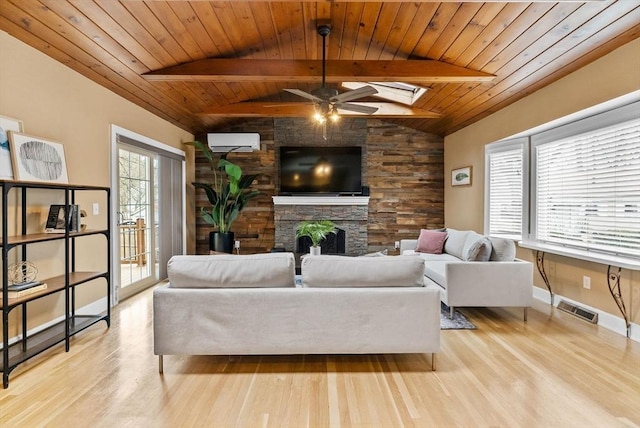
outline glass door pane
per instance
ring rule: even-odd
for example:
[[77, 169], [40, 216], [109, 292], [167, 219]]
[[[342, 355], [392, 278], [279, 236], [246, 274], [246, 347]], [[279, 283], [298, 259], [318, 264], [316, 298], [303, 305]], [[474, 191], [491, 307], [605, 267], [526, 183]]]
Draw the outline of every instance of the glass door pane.
[[119, 178], [118, 201], [118, 227], [120, 274], [120, 298], [124, 298], [157, 281], [156, 253], [155, 196], [157, 192], [154, 185], [155, 167], [155, 158], [152, 154], [140, 149], [120, 144], [118, 150], [118, 174]]

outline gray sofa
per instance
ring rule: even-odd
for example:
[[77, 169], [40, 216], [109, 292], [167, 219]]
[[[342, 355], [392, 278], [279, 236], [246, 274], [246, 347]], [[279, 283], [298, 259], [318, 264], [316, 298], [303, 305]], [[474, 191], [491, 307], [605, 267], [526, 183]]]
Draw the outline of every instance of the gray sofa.
[[361, 354], [368, 353], [430, 353], [435, 369], [435, 355], [440, 349], [440, 312], [439, 289], [433, 285], [425, 286], [423, 279], [423, 262], [415, 257], [371, 257], [309, 256], [302, 261], [302, 284], [296, 284], [294, 255], [288, 252], [250, 255], [174, 256], [168, 263], [169, 284], [155, 289], [153, 296], [154, 353], [159, 356], [159, 369], [163, 372], [163, 355]]
[[524, 321], [527, 317], [527, 308], [533, 304], [533, 264], [515, 258], [515, 243], [511, 240], [487, 237], [472, 231], [462, 231], [449, 228], [441, 231], [447, 234], [440, 254], [419, 251], [419, 240], [400, 240], [400, 252], [404, 255], [418, 255], [425, 262], [425, 283], [438, 286], [441, 291], [441, 300], [450, 307], [450, 317], [454, 314], [455, 307], [522, 307], [524, 311]]

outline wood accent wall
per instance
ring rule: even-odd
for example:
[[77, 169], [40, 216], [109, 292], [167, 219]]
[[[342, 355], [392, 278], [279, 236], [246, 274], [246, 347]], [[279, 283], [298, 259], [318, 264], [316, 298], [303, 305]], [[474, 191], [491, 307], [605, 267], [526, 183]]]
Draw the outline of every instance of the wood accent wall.
[[[444, 226], [444, 143], [442, 137], [426, 133], [376, 119], [342, 119], [338, 127], [329, 129], [327, 141], [323, 140], [321, 132], [305, 119], [249, 119], [248, 120], [214, 132], [258, 132], [261, 137], [261, 151], [252, 153], [234, 153], [229, 156], [230, 160], [240, 165], [245, 173], [261, 174], [254, 187], [263, 193], [247, 205], [232, 228], [241, 244], [241, 253], [269, 252], [275, 244], [275, 233], [272, 197], [278, 193], [278, 148], [282, 145], [358, 145], [363, 147], [363, 184], [370, 186], [370, 198], [368, 228], [368, 248], [370, 252], [388, 249], [390, 254], [394, 254], [394, 242], [401, 239], [417, 237], [421, 228], [438, 228]], [[197, 254], [208, 254], [208, 237], [211, 227], [203, 222], [199, 214], [201, 206], [206, 206], [207, 200], [203, 192], [198, 191], [196, 201], [197, 218], [196, 223]], [[208, 162], [202, 155], [196, 153], [196, 181], [212, 180]], [[206, 134], [197, 138], [206, 142]]]

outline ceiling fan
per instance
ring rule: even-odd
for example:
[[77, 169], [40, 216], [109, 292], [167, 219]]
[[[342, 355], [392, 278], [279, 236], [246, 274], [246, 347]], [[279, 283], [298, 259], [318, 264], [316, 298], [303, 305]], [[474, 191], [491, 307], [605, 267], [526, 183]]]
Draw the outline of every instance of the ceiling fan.
[[317, 27], [318, 34], [323, 38], [322, 53], [322, 86], [313, 90], [309, 93], [298, 89], [285, 89], [283, 90], [293, 94], [307, 99], [313, 101], [315, 110], [314, 119], [319, 123], [323, 125], [323, 138], [326, 138], [326, 122], [330, 119], [335, 122], [339, 119], [338, 109], [356, 112], [366, 114], [374, 114], [379, 108], [350, 103], [347, 101], [350, 101], [373, 95], [379, 92], [376, 89], [369, 85], [353, 90], [342, 93], [338, 93], [338, 89], [326, 87], [326, 37], [330, 34], [331, 28], [326, 25], [321, 25]]

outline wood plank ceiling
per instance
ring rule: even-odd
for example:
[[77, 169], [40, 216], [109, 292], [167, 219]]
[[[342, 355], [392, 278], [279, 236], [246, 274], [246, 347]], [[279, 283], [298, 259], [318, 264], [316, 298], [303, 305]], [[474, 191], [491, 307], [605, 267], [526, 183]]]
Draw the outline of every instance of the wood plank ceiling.
[[[0, 29], [138, 105], [195, 134], [224, 126], [239, 116], [271, 116], [293, 114], [309, 105], [304, 99], [283, 91], [284, 87], [310, 91], [318, 86], [319, 74], [312, 75], [308, 68], [278, 75], [277, 69], [284, 69], [285, 62], [322, 59], [322, 39], [315, 31], [319, 22], [332, 26], [327, 40], [327, 60], [338, 62], [398, 61], [424, 60], [424, 75], [417, 73], [401, 78], [405, 82], [424, 86], [430, 89], [412, 107], [429, 114], [389, 119], [406, 126], [442, 135], [452, 133], [512, 103], [640, 36], [640, 0], [573, 2], [471, 2], [397, 1], [385, 2], [329, 1], [267, 1], [0, 0]], [[147, 74], [185, 63], [187, 68], [204, 59], [225, 59], [235, 71], [223, 75], [209, 70], [210, 76], [155, 79]], [[428, 59], [496, 77], [489, 79], [439, 79]], [[276, 70], [267, 78], [267, 64]], [[291, 103], [300, 103], [301, 109], [291, 108]], [[397, 78], [391, 71], [385, 80]], [[259, 67], [265, 67], [262, 79]], [[380, 102], [379, 98], [362, 100]]]

